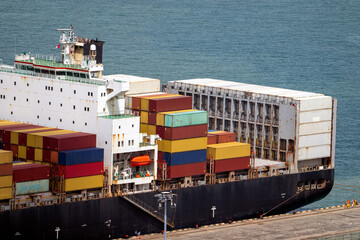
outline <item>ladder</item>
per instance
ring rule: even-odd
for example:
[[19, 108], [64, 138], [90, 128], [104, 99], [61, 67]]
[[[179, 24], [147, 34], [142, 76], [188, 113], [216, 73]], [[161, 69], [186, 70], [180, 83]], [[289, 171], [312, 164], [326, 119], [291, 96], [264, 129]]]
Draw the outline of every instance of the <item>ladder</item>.
[[[130, 203], [147, 213], [160, 221], [164, 223], [164, 214], [160, 212], [155, 209], [137, 198], [133, 195], [123, 195], [122, 197]], [[166, 224], [170, 227], [172, 227], [173, 228], [175, 226], [173, 221], [170, 222], [169, 219]]]

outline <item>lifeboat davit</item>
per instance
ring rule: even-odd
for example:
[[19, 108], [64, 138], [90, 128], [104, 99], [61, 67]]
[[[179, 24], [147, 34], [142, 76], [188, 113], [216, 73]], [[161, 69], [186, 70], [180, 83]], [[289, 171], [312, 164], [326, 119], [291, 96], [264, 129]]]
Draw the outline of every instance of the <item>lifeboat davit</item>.
[[144, 156], [139, 156], [135, 157], [130, 161], [131, 165], [131, 167], [137, 167], [142, 166], [149, 165], [152, 161], [148, 155], [142, 155]]

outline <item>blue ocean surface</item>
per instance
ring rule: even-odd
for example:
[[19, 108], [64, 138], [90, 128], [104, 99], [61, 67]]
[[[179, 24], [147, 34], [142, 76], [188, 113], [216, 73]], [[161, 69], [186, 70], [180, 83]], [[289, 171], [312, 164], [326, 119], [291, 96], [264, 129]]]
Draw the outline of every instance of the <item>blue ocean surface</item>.
[[[77, 1], [58, 1], [36, 0], [31, 1], [9, 0], [2, 0], [0, 7], [0, 57], [5, 64], [13, 64], [14, 54], [25, 52], [60, 55], [59, 49], [56, 48], [60, 34], [54, 29], [67, 27], [72, 23], [76, 35], [105, 41], [103, 59], [106, 74], [121, 73], [162, 79], [163, 83], [173, 80], [208, 77], [218, 79], [322, 93], [336, 97], [338, 101], [336, 156], [336, 184], [360, 186], [360, 106], [360, 0], [331, 1], [327, 0], [298, 1], [286, 0], [217, 0], [182, 1], [166, 0], [151, 1], [139, 0]], [[336, 185], [327, 198], [305, 207], [310, 209], [341, 204], [347, 199], [360, 198], [360, 189], [343, 190], [344, 186]]]

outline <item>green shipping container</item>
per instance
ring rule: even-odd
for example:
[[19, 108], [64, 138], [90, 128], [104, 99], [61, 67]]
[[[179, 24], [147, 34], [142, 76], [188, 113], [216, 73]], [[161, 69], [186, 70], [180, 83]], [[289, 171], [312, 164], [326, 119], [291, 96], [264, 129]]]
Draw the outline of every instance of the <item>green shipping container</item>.
[[206, 124], [208, 123], [208, 119], [207, 112], [205, 111], [192, 111], [190, 112], [184, 112], [169, 114], [165, 115], [165, 126], [168, 127], [180, 127], [196, 125]]
[[43, 180], [37, 180], [33, 181], [23, 182], [16, 183], [16, 194], [17, 196], [22, 195], [26, 195], [35, 193], [48, 192], [49, 190], [49, 179], [45, 179]]

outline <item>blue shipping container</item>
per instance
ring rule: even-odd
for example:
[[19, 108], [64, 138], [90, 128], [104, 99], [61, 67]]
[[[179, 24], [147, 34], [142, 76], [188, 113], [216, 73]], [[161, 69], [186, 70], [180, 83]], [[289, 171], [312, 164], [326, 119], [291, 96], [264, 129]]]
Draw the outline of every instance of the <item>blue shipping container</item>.
[[49, 179], [45, 179], [41, 180], [37, 180], [33, 181], [23, 182], [16, 183], [16, 195], [26, 195], [31, 194], [44, 192], [48, 192], [49, 190]]
[[104, 158], [104, 150], [101, 148], [88, 148], [84, 149], [79, 149], [75, 150], [63, 151], [59, 152], [59, 164], [62, 165], [71, 165], [89, 163], [98, 162], [102, 162]]
[[205, 149], [203, 150], [199, 150], [183, 152], [173, 153], [164, 152], [164, 156], [163, 154], [164, 159], [169, 166], [181, 165], [186, 164], [197, 163], [206, 161], [206, 156], [207, 150]]

